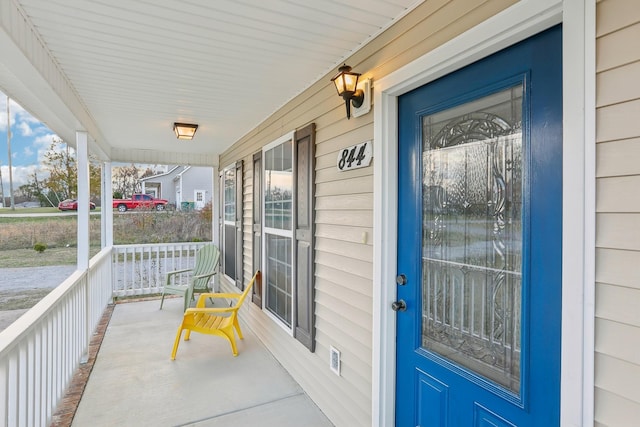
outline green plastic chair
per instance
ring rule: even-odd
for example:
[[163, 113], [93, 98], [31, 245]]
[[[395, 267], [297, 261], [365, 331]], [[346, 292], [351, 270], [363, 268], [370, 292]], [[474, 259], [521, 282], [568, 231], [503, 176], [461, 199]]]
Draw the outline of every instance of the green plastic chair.
[[[184, 299], [184, 311], [186, 311], [192, 299], [194, 299], [194, 294], [198, 293], [213, 292], [209, 286], [209, 282], [214, 275], [218, 273], [220, 252], [217, 246], [213, 245], [208, 245], [203, 247], [197, 252], [196, 257], [195, 265], [193, 269], [185, 269], [173, 271], [167, 273], [166, 282], [162, 294], [160, 309], [162, 309], [165, 295], [168, 294], [181, 295]], [[179, 285], [175, 284], [175, 277], [179, 274], [185, 274], [186, 272], [191, 274], [189, 285]]]

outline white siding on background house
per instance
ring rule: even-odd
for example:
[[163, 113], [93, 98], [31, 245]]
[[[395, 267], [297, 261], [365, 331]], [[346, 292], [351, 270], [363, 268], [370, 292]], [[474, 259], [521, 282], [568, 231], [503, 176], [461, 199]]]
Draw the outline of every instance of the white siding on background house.
[[[349, 146], [373, 139], [373, 113], [347, 120], [343, 101], [335, 93], [330, 73], [308, 88], [235, 144], [220, 157], [220, 165], [224, 167], [238, 160], [244, 160], [243, 219], [243, 262], [245, 283], [251, 276], [252, 264], [252, 156], [264, 146], [281, 136], [311, 123], [316, 123], [315, 213], [315, 303], [316, 349], [313, 354], [250, 302], [242, 309], [242, 317], [281, 363], [294, 377], [336, 426], [372, 426], [373, 234], [373, 162], [370, 167], [339, 173], [335, 164], [339, 151]], [[345, 61], [366, 78], [376, 80], [412, 61], [513, 4], [515, 0], [470, 1], [466, 0], [431, 0], [422, 4]], [[341, 376], [337, 376], [329, 369], [329, 349], [331, 345], [341, 351]]]
[[640, 246], [640, 198], [638, 192], [640, 180], [640, 86], [637, 81], [640, 74], [640, 51], [637, 44], [640, 39], [640, 9], [636, 0], [602, 0], [597, 5], [597, 181], [596, 292], [595, 421], [602, 426], [633, 425], [640, 417], [640, 344], [638, 340], [640, 333]]

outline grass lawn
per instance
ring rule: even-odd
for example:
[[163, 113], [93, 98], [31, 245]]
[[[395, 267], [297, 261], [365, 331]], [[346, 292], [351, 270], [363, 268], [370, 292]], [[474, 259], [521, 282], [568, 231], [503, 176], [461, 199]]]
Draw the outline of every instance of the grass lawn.
[[[39, 253], [32, 249], [22, 249], [0, 250], [0, 268], [19, 268], [43, 266], [68, 265], [72, 265], [77, 262], [76, 247], [62, 247], [60, 248], [50, 248], [41, 253]], [[100, 247], [90, 247], [90, 258], [100, 251]]]
[[[59, 213], [63, 212], [74, 213], [74, 211], [61, 211], [54, 207], [47, 207], [25, 208], [17, 208], [14, 210], [5, 206], [4, 208], [0, 208], [0, 214], [5, 215], [35, 214]], [[100, 207], [96, 208], [90, 212], [100, 212]]]
[[[0, 268], [17, 268], [75, 264], [77, 260], [77, 217], [73, 211], [61, 215], [46, 215], [59, 212], [56, 208], [19, 208], [13, 211], [8, 208], [1, 208], [0, 213]], [[122, 213], [114, 213], [113, 238], [114, 244], [135, 244], [210, 241], [212, 232], [210, 210], [188, 212], [172, 211], [157, 212], [153, 211], [141, 211]], [[89, 222], [90, 258], [100, 251], [101, 233], [101, 215], [91, 215]], [[38, 253], [33, 249], [36, 244], [46, 245], [44, 252]], [[44, 215], [21, 216], [22, 213], [39, 213]]]

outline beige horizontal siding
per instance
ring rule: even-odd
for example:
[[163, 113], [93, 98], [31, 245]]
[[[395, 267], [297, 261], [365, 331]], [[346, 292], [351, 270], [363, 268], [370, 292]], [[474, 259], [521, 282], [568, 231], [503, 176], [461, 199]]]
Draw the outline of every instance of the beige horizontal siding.
[[[597, 302], [596, 315], [599, 319], [614, 321], [620, 324], [624, 324], [627, 332], [618, 336], [613, 335], [597, 334], [603, 340], [617, 339], [618, 345], [622, 345], [629, 351], [635, 354], [636, 358], [640, 358], [640, 353], [635, 346], [627, 344], [637, 341], [637, 337], [630, 337], [630, 333], [637, 333], [637, 327], [640, 327], [640, 298], [640, 292], [635, 288], [631, 288], [623, 286], [602, 283], [598, 283], [596, 287], [596, 298]], [[602, 348], [607, 348], [605, 342], [598, 341], [598, 345]], [[624, 335], [628, 339], [618, 339]], [[636, 360], [640, 365], [640, 359]]]
[[[633, 18], [636, 22], [632, 25], [618, 30], [598, 38], [596, 42], [597, 55], [596, 66], [596, 71], [601, 72], [632, 63], [637, 61], [639, 53], [637, 47], [636, 41], [640, 39], [640, 24], [637, 15]], [[601, 3], [599, 8], [610, 6], [609, 0]], [[630, 10], [631, 16], [638, 5]]]
[[[633, 346], [627, 344], [636, 340], [637, 327], [638, 325], [637, 319], [633, 319], [633, 314], [627, 312], [627, 316], [612, 313], [613, 317], [624, 317], [629, 320], [636, 321], [635, 325], [628, 324], [600, 318], [596, 324], [596, 334], [601, 337], [596, 348], [599, 353], [636, 365], [640, 365], [640, 355]], [[606, 315], [610, 314], [603, 310], [599, 310], [600, 314]]]
[[640, 73], [640, 61], [636, 61], [602, 73], [598, 74], [596, 79], [597, 91], [597, 107], [602, 107], [627, 102], [625, 101], [640, 99], [640, 84], [629, 85], [628, 82], [636, 78]]
[[640, 418], [640, 408], [636, 403], [614, 393], [601, 389], [597, 388], [595, 394], [595, 401], [598, 403], [595, 409], [595, 415], [596, 425], [602, 427], [607, 427], [611, 426], [620, 427], [637, 427], [637, 422]]
[[636, 138], [640, 133], [640, 120], [636, 120], [640, 115], [640, 99], [636, 99], [621, 103], [599, 108], [596, 113], [597, 126], [596, 133], [596, 138], [597, 142], [601, 142], [632, 138]]
[[[221, 156], [220, 165], [226, 165], [244, 159], [244, 183], [243, 244], [245, 277], [250, 270], [252, 263], [251, 213], [253, 196], [252, 181], [252, 154], [282, 135], [311, 123], [316, 123], [315, 232], [314, 262], [316, 297], [316, 351], [312, 354], [254, 305], [242, 312], [242, 317], [336, 426], [371, 426], [373, 283], [373, 162], [369, 167], [340, 173], [336, 166], [338, 155], [344, 148], [373, 139], [373, 113], [346, 121], [344, 103], [337, 95], [330, 79], [333, 72], [323, 77], [256, 127]], [[515, 0], [431, 0], [422, 4], [345, 61], [366, 78], [371, 77], [373, 82], [426, 53], [512, 4]], [[329, 346], [334, 346], [341, 351], [342, 375], [337, 376], [329, 370]]]
[[630, 175], [621, 177], [602, 177], [597, 179], [596, 186], [597, 199], [596, 204], [596, 210], [600, 213], [612, 212], [623, 213], [633, 213], [640, 212], [640, 197], [634, 197], [640, 185], [640, 176], [636, 175]]
[[597, 144], [596, 151], [597, 160], [596, 173], [596, 177], [610, 177], [632, 175], [640, 175], [640, 146], [640, 138], [633, 138], [631, 139], [621, 140]]
[[371, 291], [372, 283], [370, 278], [356, 275], [349, 271], [339, 270], [323, 264], [322, 265], [318, 264], [316, 271], [316, 277], [320, 280], [324, 280], [342, 287], [346, 291], [351, 291], [361, 295], [365, 295], [369, 296], [373, 293]]
[[637, 425], [640, 414], [640, 389], [637, 385], [640, 378], [640, 270], [640, 200], [637, 196], [640, 186], [640, 166], [637, 161], [640, 150], [640, 88], [636, 78], [640, 72], [640, 50], [637, 45], [640, 38], [640, 4], [635, 0], [603, 0], [597, 3], [596, 78], [596, 137], [598, 144], [596, 150], [596, 208], [597, 212], [596, 251], [595, 388], [595, 418], [599, 426]]
[[[598, 38], [608, 34], [633, 25], [640, 21], [640, 12], [637, 0], [604, 0], [600, 3], [609, 3], [600, 5], [599, 4], [597, 17], [596, 34]], [[625, 13], [620, 13], [621, 9]]]
[[605, 283], [628, 287], [640, 291], [640, 268], [637, 267], [640, 265], [640, 252], [623, 250], [596, 248], [596, 281], [600, 283]]
[[601, 352], [597, 352], [595, 360], [595, 370], [596, 374], [595, 379], [596, 387], [601, 388], [610, 392], [616, 394], [634, 402], [640, 405], [640, 387], [637, 386], [640, 382], [640, 367], [636, 364], [617, 358]]
[[596, 233], [596, 245], [601, 248], [611, 248], [640, 251], [640, 213], [607, 213], [607, 214], [597, 214]]
[[327, 238], [349, 242], [368, 244], [372, 244], [373, 234], [373, 228], [369, 227], [352, 226], [329, 224], [317, 224], [316, 229], [316, 236], [320, 238]]

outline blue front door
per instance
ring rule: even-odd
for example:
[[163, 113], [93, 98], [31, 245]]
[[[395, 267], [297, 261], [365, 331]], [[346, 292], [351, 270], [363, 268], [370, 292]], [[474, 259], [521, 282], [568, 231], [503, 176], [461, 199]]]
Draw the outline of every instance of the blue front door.
[[562, 203], [562, 111], [561, 30], [558, 26], [399, 97], [398, 267], [397, 309], [396, 426], [559, 426], [560, 382]]

